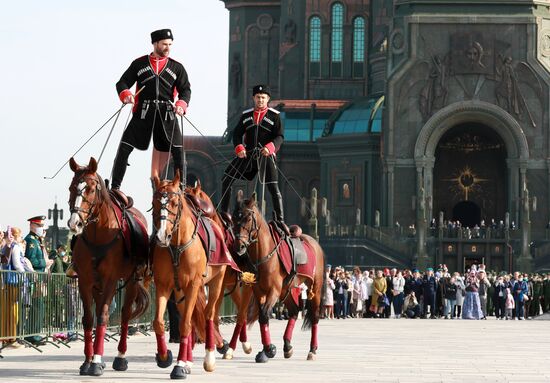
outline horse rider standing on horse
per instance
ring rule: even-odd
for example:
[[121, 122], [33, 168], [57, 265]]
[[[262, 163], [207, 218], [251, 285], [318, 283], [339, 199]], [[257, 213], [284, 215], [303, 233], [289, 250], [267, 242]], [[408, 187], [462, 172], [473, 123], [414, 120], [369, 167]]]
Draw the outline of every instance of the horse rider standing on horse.
[[[122, 136], [113, 166], [111, 188], [119, 190], [126, 171], [128, 158], [133, 149], [147, 150], [152, 135], [155, 149], [161, 152], [171, 152], [174, 163], [175, 169], [179, 169], [183, 178], [182, 145], [182, 137], [176, 115], [183, 116], [186, 112], [191, 94], [190, 85], [186, 71], [183, 65], [169, 57], [173, 36], [171, 29], [161, 29], [151, 33], [152, 53], [135, 59], [124, 73], [116, 85], [120, 100], [126, 104], [133, 103], [133, 116]], [[136, 94], [132, 93], [130, 89], [136, 82]], [[173, 104], [175, 96], [178, 100]]]
[[223, 215], [227, 217], [231, 195], [232, 183], [238, 179], [251, 181], [259, 172], [260, 181], [264, 182], [272, 197], [272, 202], [275, 213], [275, 219], [285, 231], [282, 195], [278, 185], [278, 172], [275, 159], [284, 139], [282, 123], [278, 111], [267, 106], [271, 96], [270, 88], [266, 85], [257, 85], [253, 89], [254, 108], [245, 110], [233, 132], [233, 141], [236, 156], [226, 169], [222, 181], [222, 197], [220, 209]]

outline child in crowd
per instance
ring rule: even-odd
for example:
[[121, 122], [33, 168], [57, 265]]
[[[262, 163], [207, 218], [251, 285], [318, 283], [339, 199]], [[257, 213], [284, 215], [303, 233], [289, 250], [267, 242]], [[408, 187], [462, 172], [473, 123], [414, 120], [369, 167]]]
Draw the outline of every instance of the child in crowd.
[[506, 316], [506, 320], [511, 319], [513, 319], [512, 312], [515, 307], [515, 303], [513, 295], [511, 293], [509, 288], [507, 288], [506, 291], [506, 299], [505, 304]]

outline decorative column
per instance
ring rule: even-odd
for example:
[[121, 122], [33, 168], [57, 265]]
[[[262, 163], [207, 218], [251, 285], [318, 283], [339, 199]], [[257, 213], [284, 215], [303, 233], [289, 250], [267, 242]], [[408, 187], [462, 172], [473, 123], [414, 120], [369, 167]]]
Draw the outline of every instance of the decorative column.
[[530, 250], [531, 237], [530, 224], [531, 226], [530, 217], [530, 211], [536, 212], [537, 201], [535, 197], [529, 197], [529, 191], [524, 183], [523, 195], [521, 199], [522, 207], [522, 225], [521, 223], [522, 239], [521, 254], [517, 261], [517, 265], [522, 272], [531, 272], [533, 268], [533, 259]]

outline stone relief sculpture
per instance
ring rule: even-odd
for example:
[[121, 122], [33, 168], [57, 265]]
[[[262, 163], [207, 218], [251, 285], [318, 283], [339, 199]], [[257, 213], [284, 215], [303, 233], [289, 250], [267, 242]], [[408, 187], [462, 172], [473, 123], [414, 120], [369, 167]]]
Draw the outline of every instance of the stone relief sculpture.
[[419, 100], [419, 108], [425, 121], [436, 111], [445, 106], [448, 92], [448, 83], [449, 71], [448, 54], [443, 59], [437, 54], [431, 57], [432, 61], [429, 74], [425, 84], [420, 91]]
[[521, 62], [515, 68], [513, 65], [513, 60], [511, 56], [506, 56], [499, 53], [495, 71], [495, 80], [497, 83], [495, 90], [496, 103], [501, 107], [519, 119], [526, 114], [531, 125], [536, 128], [536, 124], [523, 94], [519, 86], [520, 78], [536, 91], [540, 89], [537, 93], [542, 94], [542, 88], [538, 79], [526, 62]]
[[241, 89], [242, 83], [242, 72], [240, 60], [240, 54], [236, 52], [233, 56], [232, 62], [230, 68], [231, 77], [230, 78], [232, 90], [233, 97], [238, 97]]

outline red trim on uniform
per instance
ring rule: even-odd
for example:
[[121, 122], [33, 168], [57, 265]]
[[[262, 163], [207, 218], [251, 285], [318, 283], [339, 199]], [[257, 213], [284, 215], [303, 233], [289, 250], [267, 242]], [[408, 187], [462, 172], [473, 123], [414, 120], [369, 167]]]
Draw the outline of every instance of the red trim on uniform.
[[153, 70], [157, 75], [163, 70], [166, 65], [168, 61], [168, 57], [159, 57], [153, 56], [153, 54], [149, 55], [149, 62]]
[[121, 102], [124, 102], [124, 99], [128, 96], [132, 95], [132, 92], [128, 89], [124, 89], [126, 90], [121, 91], [119, 95], [119, 98]]
[[175, 104], [176, 108], [178, 107], [182, 107], [185, 115], [188, 106], [187, 102], [183, 100], [177, 100]]
[[267, 112], [268, 108], [267, 106], [266, 108], [262, 109], [255, 109], [253, 115], [254, 120], [254, 124], [258, 125], [262, 120], [265, 116]]
[[272, 143], [274, 142], [270, 142], [265, 145], [265, 146], [269, 151], [269, 155], [274, 154], [276, 149], [274, 144]]
[[235, 147], [235, 153], [237, 154], [245, 150], [245, 149], [244, 145], [240, 144]]

